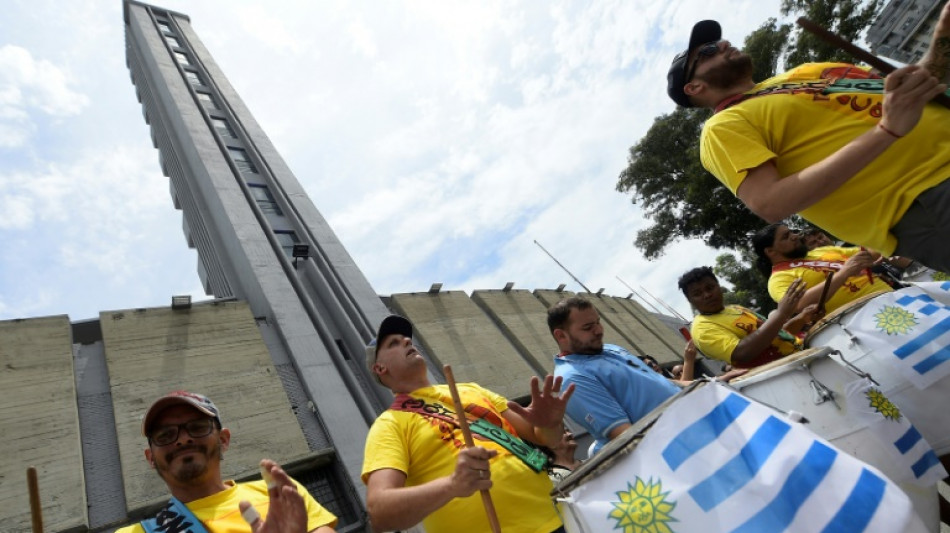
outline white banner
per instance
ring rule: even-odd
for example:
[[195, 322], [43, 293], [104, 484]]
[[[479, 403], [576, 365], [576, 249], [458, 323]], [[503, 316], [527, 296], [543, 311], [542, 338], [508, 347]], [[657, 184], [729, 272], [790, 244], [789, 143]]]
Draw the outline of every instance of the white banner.
[[866, 378], [849, 383], [845, 388], [848, 416], [855, 417], [865, 422], [872, 433], [885, 443], [885, 448], [891, 452], [893, 463], [903, 467], [903, 475], [898, 478], [892, 471], [891, 479], [897, 483], [911, 482], [921, 486], [931, 486], [948, 475], [930, 445], [900, 411], [883, 393]]
[[844, 320], [843, 326], [855, 336], [864, 346], [889, 360], [902, 375], [919, 389], [923, 389], [950, 375], [950, 307], [939, 302], [921, 288], [909, 287], [895, 292], [883, 294], [867, 302], [860, 310]]
[[589, 532], [668, 533], [676, 531], [787, 532], [915, 532], [927, 530], [912, 509], [912, 503], [903, 492], [876, 469], [840, 451], [799, 424], [787, 420], [775, 411], [748, 399], [721, 384], [710, 384], [682, 397], [669, 407], [636, 447], [599, 476], [574, 489], [567, 500], [571, 516], [566, 521], [567, 527]]

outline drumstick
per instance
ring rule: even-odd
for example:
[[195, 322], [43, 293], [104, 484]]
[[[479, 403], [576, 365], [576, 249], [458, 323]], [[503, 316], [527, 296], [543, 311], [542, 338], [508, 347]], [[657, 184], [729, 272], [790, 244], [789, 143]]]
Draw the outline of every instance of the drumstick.
[[[887, 75], [896, 70], [896, 67], [865, 50], [844, 39], [836, 34], [825, 29], [805, 17], [799, 17], [796, 22], [799, 26], [831, 45], [841, 49], [849, 54], [856, 59], [864, 62], [876, 69], [883, 75]], [[950, 109], [950, 97], [943, 93], [935, 96], [932, 101], [940, 104]]]
[[828, 294], [833, 276], [833, 272], [827, 272], [826, 278], [818, 304], [818, 308], [817, 309], [819, 313], [824, 314], [824, 307]]
[[[474, 447], [474, 442], [468, 424], [464, 408], [461, 401], [450, 365], [444, 365], [443, 370], [453, 401], [458, 419], [458, 423], [462, 433], [466, 446], [470, 448]], [[501, 533], [500, 524], [488, 489], [481, 489], [480, 491], [483, 504], [485, 508], [491, 528], [493, 533]]]
[[[869, 284], [873, 285], [874, 281], [872, 273], [871, 268], [866, 268], [864, 270], [868, 280]], [[861, 245], [860, 250], [863, 251], [867, 251], [867, 248]]]
[[43, 528], [42, 509], [39, 495], [37, 471], [35, 467], [30, 466], [27, 470], [27, 476], [29, 497], [32, 523], [32, 533], [43, 533]]

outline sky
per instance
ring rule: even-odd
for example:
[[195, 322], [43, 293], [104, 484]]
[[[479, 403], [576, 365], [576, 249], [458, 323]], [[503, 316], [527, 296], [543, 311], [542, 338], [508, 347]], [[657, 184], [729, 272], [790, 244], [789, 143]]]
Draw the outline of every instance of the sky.
[[[675, 110], [665, 91], [665, 76], [673, 56], [685, 47], [691, 25], [705, 17], [720, 20], [726, 37], [739, 41], [771, 16], [779, 17], [779, 0], [452, 1], [166, 0], [155, 5], [183, 13], [379, 295], [423, 291], [437, 281], [447, 290], [500, 289], [509, 281], [519, 289], [554, 288], [583, 289], [534, 243], [539, 242], [591, 290], [623, 297], [642, 287], [689, 317], [689, 307], [675, 285], [680, 274], [695, 266], [712, 265], [718, 252], [695, 240], [677, 242], [655, 261], [647, 261], [633, 243], [637, 231], [650, 225], [628, 195], [614, 190], [628, 153], [659, 115]], [[196, 301], [206, 299], [196, 271], [197, 255], [184, 242], [181, 212], [175, 210], [126, 67], [122, 0], [3, 0], [0, 21], [0, 320], [67, 314], [74, 321], [97, 318], [100, 311], [170, 305], [171, 295], [191, 294]]]

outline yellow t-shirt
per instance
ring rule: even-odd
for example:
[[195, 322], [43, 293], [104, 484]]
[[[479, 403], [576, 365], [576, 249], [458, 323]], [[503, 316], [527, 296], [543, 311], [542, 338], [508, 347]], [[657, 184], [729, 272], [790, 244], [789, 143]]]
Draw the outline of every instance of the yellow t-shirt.
[[[780, 176], [789, 176], [823, 160], [877, 124], [881, 116], [883, 79], [843, 79], [832, 82], [850, 68], [852, 76], [865, 72], [847, 64], [817, 63], [803, 65], [759, 84], [748, 94], [768, 91], [777, 93], [747, 99], [715, 114], [705, 123], [701, 138], [701, 159], [704, 166], [735, 194], [750, 169], [774, 159]], [[901, 218], [919, 194], [950, 177], [950, 110], [933, 103], [927, 105], [917, 126], [849, 180], [816, 204], [801, 211], [803, 217], [845, 241], [862, 245], [891, 256], [896, 246], [896, 239], [889, 231]]]
[[[728, 305], [719, 313], [708, 315], [701, 314], [694, 317], [691, 329], [691, 333], [695, 346], [708, 357], [733, 364], [732, 353], [741, 340], [758, 329], [763, 322], [752, 311], [737, 305]], [[771, 345], [756, 360], [740, 366], [747, 368], [758, 366], [790, 354], [801, 349], [801, 341], [786, 331], [772, 340]]]
[[[794, 279], [801, 277], [808, 288], [825, 283], [826, 273], [839, 270], [835, 263], [843, 263], [861, 249], [829, 246], [817, 248], [809, 252], [804, 259], [789, 261], [787, 270], [773, 270], [768, 282], [769, 295], [777, 302], [784, 296]], [[834, 294], [828, 296], [825, 306], [826, 314], [856, 299], [868, 294], [892, 291], [891, 287], [877, 276], [872, 274], [873, 284], [869, 281], [865, 272], [849, 278]]]
[[[237, 484], [233, 481], [229, 480], [225, 482], [230, 488], [216, 494], [185, 504], [189, 510], [201, 521], [208, 533], [249, 533], [251, 529], [241, 516], [239, 503], [244, 500], [249, 501], [261, 515], [262, 519], [266, 519], [269, 503], [269, 497], [265, 481], [260, 480], [252, 482]], [[338, 518], [317, 503], [304, 487], [295, 481], [299, 492], [304, 498], [308, 515], [308, 532], [323, 526], [335, 527]], [[118, 529], [115, 533], [144, 533], [144, 528], [139, 523]]]
[[[454, 470], [459, 449], [465, 444], [461, 432], [452, 424], [415, 413], [389, 409], [381, 414], [370, 429], [366, 442], [362, 478], [365, 484], [372, 472], [382, 469], [394, 469], [407, 474], [406, 486], [417, 486], [450, 475]], [[545, 471], [536, 473], [515, 456], [494, 442], [473, 435], [476, 445], [499, 451], [490, 464], [493, 487], [490, 491], [502, 530], [508, 533], [549, 533], [562, 525], [549, 494], [553, 487]], [[454, 499], [425, 518], [423, 523], [428, 533], [491, 531], [480, 495], [476, 493], [468, 497]], [[461, 400], [467, 412], [503, 427], [512, 434], [516, 434], [513, 427], [500, 414], [507, 409], [507, 400], [473, 383], [458, 384]], [[412, 391], [411, 397], [424, 400], [426, 404], [439, 404], [454, 412], [450, 393], [446, 385], [435, 385]]]

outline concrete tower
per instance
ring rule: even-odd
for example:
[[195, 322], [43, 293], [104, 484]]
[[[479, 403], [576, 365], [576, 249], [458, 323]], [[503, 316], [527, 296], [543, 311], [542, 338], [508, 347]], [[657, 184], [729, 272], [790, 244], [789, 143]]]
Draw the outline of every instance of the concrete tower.
[[131, 0], [124, 1], [128, 66], [164, 173], [168, 177], [172, 201], [183, 213], [183, 228], [188, 245], [198, 250], [198, 273], [206, 292], [216, 298], [235, 298], [248, 303], [292, 405], [309, 406], [296, 410], [297, 419], [313, 450], [330, 445], [336, 465], [341, 466], [353, 495], [363, 495], [364, 488], [359, 479], [365, 435], [375, 416], [392, 398], [373, 383], [363, 365], [364, 346], [387, 310], [192, 28], [189, 16]]

